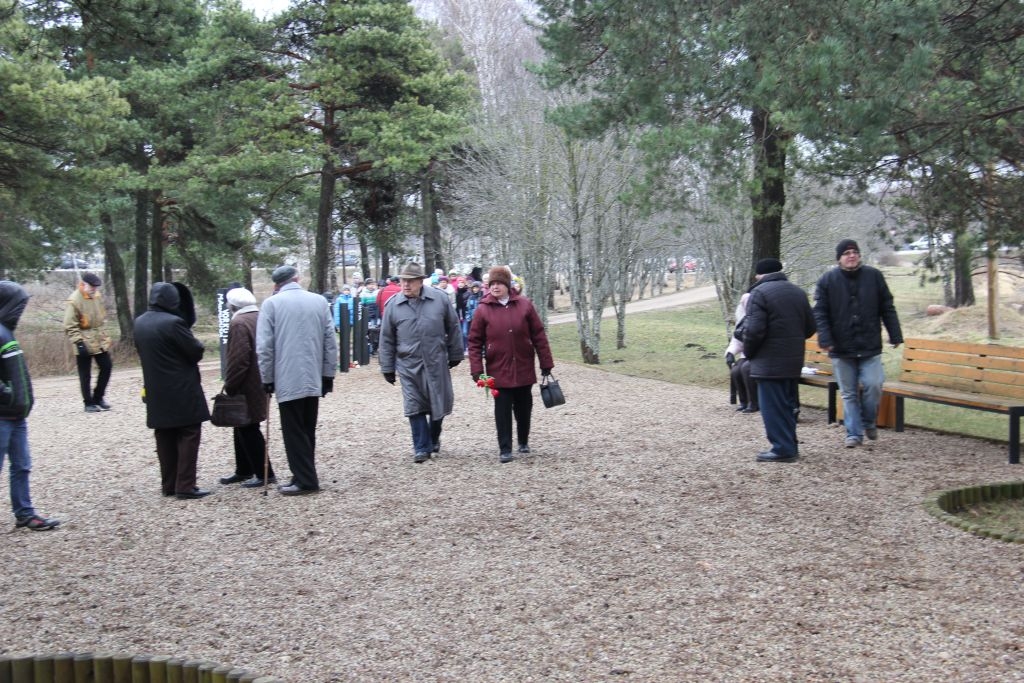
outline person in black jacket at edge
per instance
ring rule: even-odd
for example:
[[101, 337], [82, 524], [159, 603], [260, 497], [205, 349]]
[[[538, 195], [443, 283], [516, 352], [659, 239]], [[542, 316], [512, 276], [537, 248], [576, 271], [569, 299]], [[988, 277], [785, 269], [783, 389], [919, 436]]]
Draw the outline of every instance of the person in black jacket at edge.
[[814, 317], [806, 293], [788, 280], [782, 272], [782, 263], [774, 257], [758, 260], [755, 269], [755, 281], [747, 306], [743, 335], [744, 352], [750, 363], [750, 374], [757, 382], [758, 399], [767, 438], [772, 448], [758, 454], [756, 460], [764, 462], [792, 462], [798, 459], [798, 444], [796, 436], [798, 384], [804, 358], [805, 340], [815, 333]]
[[142, 367], [148, 428], [153, 429], [160, 466], [163, 496], [175, 496], [179, 499], [194, 499], [209, 495], [210, 491], [196, 487], [196, 471], [202, 424], [210, 418], [208, 404], [203, 391], [198, 364], [204, 354], [204, 346], [193, 334], [191, 329], [196, 319], [193, 298], [188, 288], [180, 283], [157, 282], [152, 287], [149, 299], [149, 309], [135, 320], [133, 336]]
[[31, 499], [29, 479], [31, 468], [31, 458], [28, 440], [27, 419], [34, 402], [31, 380], [22, 350], [13, 333], [28, 303], [29, 295], [19, 284], [3, 279], [0, 283], [0, 465], [6, 455], [10, 472], [10, 499], [17, 527], [38, 531], [50, 530], [58, 526], [60, 521], [37, 514]]
[[865, 436], [871, 440], [877, 439], [877, 417], [884, 379], [881, 328], [883, 323], [894, 348], [903, 343], [902, 331], [891, 293], [880, 270], [862, 264], [858, 243], [851, 239], [843, 239], [837, 244], [836, 255], [838, 265], [822, 275], [817, 284], [813, 311], [817, 328], [819, 346], [829, 353], [843, 402], [843, 422], [846, 429], [845, 446], [850, 449], [861, 445]]

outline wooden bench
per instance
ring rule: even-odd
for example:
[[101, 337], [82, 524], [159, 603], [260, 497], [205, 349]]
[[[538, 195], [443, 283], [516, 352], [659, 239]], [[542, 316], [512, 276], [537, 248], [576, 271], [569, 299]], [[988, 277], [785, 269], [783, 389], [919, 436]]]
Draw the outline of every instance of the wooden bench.
[[837, 420], [837, 405], [838, 383], [834, 376], [831, 359], [826, 352], [820, 349], [816, 334], [805, 341], [805, 353], [804, 368], [816, 370], [814, 373], [805, 372], [800, 375], [800, 384], [828, 389], [828, 423], [833, 425]]
[[[827, 353], [819, 349], [816, 335], [805, 341], [805, 352], [804, 369], [812, 369], [816, 372], [803, 372], [799, 380], [800, 384], [828, 389], [828, 424], [837, 422], [837, 406], [838, 384], [833, 374], [831, 360]], [[730, 404], [736, 404], [737, 400], [736, 388], [730, 378]]]
[[895, 397], [895, 428], [898, 432], [904, 429], [904, 399], [909, 398], [991, 412], [1008, 414], [1009, 420], [1009, 464], [1020, 463], [1020, 420], [1024, 412], [1024, 348], [990, 344], [966, 343], [943, 340], [906, 339], [904, 345], [901, 368], [898, 380], [884, 383], [884, 391]]

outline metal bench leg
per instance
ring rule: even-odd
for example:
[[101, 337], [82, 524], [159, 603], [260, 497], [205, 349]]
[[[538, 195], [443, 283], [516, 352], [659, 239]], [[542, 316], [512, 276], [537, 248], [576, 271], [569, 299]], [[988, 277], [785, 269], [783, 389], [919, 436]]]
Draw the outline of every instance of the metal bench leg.
[[904, 432], [904, 397], [900, 396], [896, 396], [895, 399], [896, 403], [895, 428], [896, 432]]
[[1009, 464], [1020, 464], [1020, 419], [1022, 414], [1024, 414], [1024, 409], [1011, 409], [1010, 413], [1009, 438]]
[[834, 382], [830, 382], [828, 386], [828, 424], [834, 424], [837, 420], [837, 384]]

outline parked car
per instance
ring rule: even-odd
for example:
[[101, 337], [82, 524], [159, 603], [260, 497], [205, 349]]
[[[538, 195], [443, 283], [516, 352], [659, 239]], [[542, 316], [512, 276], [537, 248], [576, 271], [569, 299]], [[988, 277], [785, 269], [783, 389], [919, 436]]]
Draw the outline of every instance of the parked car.
[[944, 233], [937, 237], [926, 235], [908, 244], [906, 249], [914, 251], [923, 250], [928, 250], [934, 247], [948, 246], [952, 244], [953, 239], [951, 233]]
[[58, 269], [63, 269], [67, 270], [74, 269], [84, 270], [89, 268], [89, 263], [83, 260], [75, 258], [70, 255], [65, 255], [54, 265]]

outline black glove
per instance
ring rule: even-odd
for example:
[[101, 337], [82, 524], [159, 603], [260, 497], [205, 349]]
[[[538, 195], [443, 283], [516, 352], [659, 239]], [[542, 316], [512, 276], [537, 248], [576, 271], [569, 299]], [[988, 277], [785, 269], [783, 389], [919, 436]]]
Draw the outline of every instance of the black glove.
[[725, 355], [725, 360], [728, 367], [730, 369], [732, 368], [736, 361], [734, 354], [728, 351]]
[[88, 355], [88, 351], [86, 346], [83, 341], [76, 342], [76, 350], [78, 356], [84, 356]]
[[482, 375], [482, 373], [476, 372], [472, 372], [471, 375], [472, 379], [474, 383], [478, 381]]
[[274, 393], [274, 383], [263, 383], [263, 388], [266, 394], [270, 395]]
[[329, 393], [333, 392], [334, 377], [323, 376], [322, 379], [322, 397], [325, 397]]
[[458, 359], [454, 360], [449, 360], [448, 363], [448, 368], [451, 369], [457, 366], [461, 363], [461, 359]]
[[393, 372], [385, 372], [382, 373], [385, 380], [390, 384], [395, 384], [396, 378], [396, 374]]
[[541, 374], [543, 377], [547, 377], [551, 375], [551, 368], [541, 368]]

